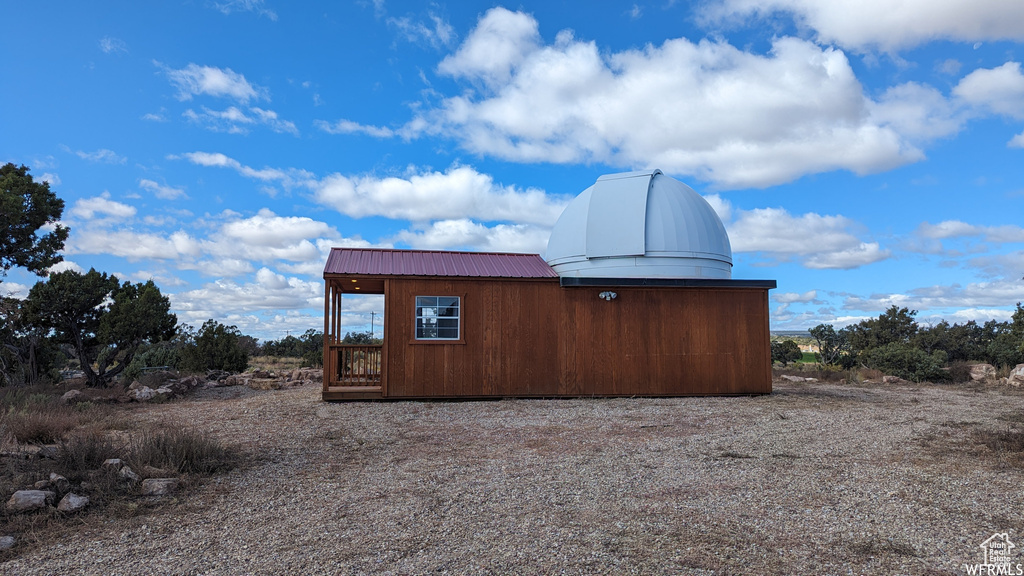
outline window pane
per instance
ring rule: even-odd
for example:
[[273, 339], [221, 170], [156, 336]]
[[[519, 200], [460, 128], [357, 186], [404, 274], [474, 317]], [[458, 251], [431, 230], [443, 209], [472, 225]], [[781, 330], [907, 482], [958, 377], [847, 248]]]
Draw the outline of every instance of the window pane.
[[417, 296], [415, 311], [415, 338], [422, 339], [456, 340], [460, 339], [460, 296]]

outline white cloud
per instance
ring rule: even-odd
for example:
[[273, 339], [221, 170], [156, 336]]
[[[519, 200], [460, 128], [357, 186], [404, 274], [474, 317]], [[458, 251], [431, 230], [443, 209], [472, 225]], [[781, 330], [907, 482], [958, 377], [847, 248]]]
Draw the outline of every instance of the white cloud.
[[994, 69], [978, 69], [965, 76], [953, 89], [953, 94], [969, 104], [990, 110], [995, 113], [1018, 119], [1024, 119], [1024, 75], [1019, 62], [1008, 62]]
[[867, 297], [847, 296], [842, 307], [849, 310], [883, 310], [893, 305], [921, 310], [993, 308], [1010, 306], [1014, 303], [1024, 301], [1024, 282], [1015, 279], [970, 283], [966, 285], [932, 286], [911, 290], [904, 294], [873, 294]]
[[126, 164], [127, 158], [119, 155], [111, 150], [107, 149], [100, 149], [92, 152], [78, 151], [74, 152], [76, 155], [85, 160], [92, 162], [98, 162], [110, 164]]
[[159, 112], [155, 113], [147, 113], [142, 116], [141, 119], [154, 122], [167, 122], [166, 111], [163, 107]]
[[545, 250], [550, 232], [548, 228], [519, 224], [500, 224], [490, 227], [465, 218], [453, 220], [443, 220], [401, 232], [394, 237], [393, 241], [407, 244], [415, 249], [464, 249], [497, 252], [541, 253]]
[[152, 193], [158, 198], [168, 200], [173, 200], [187, 198], [184, 190], [182, 189], [160, 184], [152, 180], [146, 179], [139, 179], [139, 187]]
[[818, 302], [816, 289], [801, 294], [797, 293], [778, 293], [772, 295], [772, 299], [781, 304], [800, 303], [811, 303]]
[[509, 221], [550, 226], [556, 221], [569, 199], [554, 198], [537, 189], [521, 190], [512, 186], [502, 186], [494, 182], [492, 177], [465, 166], [451, 168], [444, 172], [430, 172], [414, 173], [405, 177], [348, 177], [338, 174], [331, 175], [321, 180], [314, 192], [315, 200], [351, 217], [381, 216], [420, 222], [439, 219], [473, 218], [488, 221]]
[[850, 231], [856, 224], [844, 216], [824, 216], [814, 213], [808, 213], [797, 217], [780, 208], [765, 208], [739, 212], [736, 221], [727, 224], [733, 252], [767, 253], [777, 259], [799, 257], [804, 267], [816, 269], [851, 269], [889, 258], [892, 253], [875, 242], [864, 242]]
[[521, 63], [527, 55], [535, 51], [540, 46], [540, 39], [538, 23], [532, 16], [519, 12], [512, 12], [500, 6], [490, 10], [481, 18], [476, 27], [454, 55], [448, 56], [439, 64], [438, 69], [441, 73], [455, 77], [465, 77], [482, 80], [491, 84], [505, 83], [510, 79], [513, 68]]
[[424, 42], [436, 48], [449, 45], [453, 42], [455, 34], [453, 28], [448, 21], [432, 13], [428, 17], [429, 22], [415, 20], [411, 17], [389, 18], [387, 23], [397, 29], [406, 40], [413, 43]]
[[340, 119], [333, 123], [321, 120], [317, 120], [313, 123], [318, 129], [331, 134], [345, 134], [360, 133], [379, 138], [389, 138], [395, 135], [394, 131], [389, 128], [361, 124], [345, 119]]
[[717, 194], [710, 194], [703, 197], [711, 206], [718, 216], [723, 222], [729, 222], [732, 218], [732, 207], [731, 202]]
[[47, 183], [51, 186], [57, 186], [61, 184], [61, 180], [59, 176], [54, 173], [44, 172], [38, 177], [38, 181]]
[[99, 46], [102, 51], [107, 54], [118, 53], [128, 53], [127, 45], [123, 40], [111, 37], [104, 37], [99, 42]]
[[825, 2], [817, 0], [726, 0], [706, 5], [704, 16], [707, 23], [747, 22], [752, 17], [769, 17], [777, 13], [789, 13], [799, 26], [815, 30], [819, 41], [836, 44], [861, 51], [873, 49], [893, 51], [941, 39], [964, 42], [1024, 39], [1024, 3], [1001, 0], [973, 0], [969, 2], [954, 0], [836, 0]]
[[85, 271], [83, 267], [76, 263], [65, 258], [65, 259], [58, 263], [48, 269], [48, 273], [60, 272], [67, 270], [73, 270], [80, 273], [84, 273]]
[[966, 113], [933, 87], [917, 83], [911, 82], [892, 87], [886, 90], [877, 102], [870, 103], [869, 107], [872, 120], [882, 126], [891, 127], [902, 136], [919, 141], [924, 141], [957, 134], [968, 118]]
[[76, 217], [90, 220], [99, 215], [104, 215], [116, 219], [125, 219], [133, 217], [137, 211], [135, 207], [115, 201], [110, 200], [110, 193], [105, 191], [99, 196], [90, 198], [78, 199], [71, 210], [71, 214]]
[[197, 165], [209, 167], [220, 167], [233, 169], [243, 176], [266, 182], [276, 182], [289, 189], [300, 184], [314, 187], [313, 175], [307, 171], [294, 169], [283, 170], [266, 167], [262, 169], [256, 169], [242, 164], [236, 160], [221, 153], [193, 152], [180, 155], [169, 155], [169, 159], [184, 158]]
[[1014, 225], [990, 226], [978, 226], [955, 220], [948, 220], [933, 225], [927, 222], [922, 223], [916, 233], [928, 239], [947, 239], [963, 237], [982, 237], [987, 241], [997, 243], [1019, 243], [1024, 242], [1024, 228]]
[[[874, 103], [866, 97], [843, 52], [793, 38], [777, 38], [767, 56], [746, 52], [723, 42], [671, 39], [661, 45], [615, 53], [602, 53], [593, 42], [576, 41], [569, 32], [560, 32], [553, 45], [540, 45], [536, 21], [528, 15], [499, 8], [488, 11], [461, 47], [438, 66], [439, 73], [468, 80], [477, 88], [443, 100], [439, 106], [421, 112], [401, 131], [404, 137], [439, 133], [457, 140], [466, 150], [514, 161], [567, 163], [598, 162], [633, 168], [661, 168], [669, 172], [693, 175], [724, 187], [760, 187], [787, 182], [806, 174], [845, 169], [859, 174], [874, 173], [921, 159], [924, 155], [899, 132], [892, 116], [882, 121], [872, 118]], [[941, 117], [941, 109], [923, 115], [927, 118]]]
[[260, 16], [265, 16], [272, 21], [276, 21], [278, 17], [275, 11], [265, 7], [264, 0], [223, 0], [212, 3], [214, 7], [225, 15], [229, 15], [233, 12], [252, 12]]
[[289, 133], [297, 136], [299, 131], [293, 122], [280, 119], [276, 112], [255, 107], [248, 108], [248, 114], [237, 107], [232, 106], [222, 111], [213, 110], [202, 105], [200, 113], [188, 108], [182, 115], [191, 122], [195, 123], [215, 132], [224, 132], [238, 134], [248, 134], [249, 126], [264, 125], [279, 133]]
[[1020, 148], [1024, 148], [1024, 131], [1022, 133], [1014, 136], [1007, 144], [1009, 147]]
[[163, 68], [172, 84], [177, 87], [179, 100], [191, 100], [193, 96], [206, 94], [210, 96], [231, 98], [240, 102], [247, 103], [251, 100], [268, 99], [266, 89], [249, 83], [242, 74], [237, 73], [229, 68], [220, 68], [208, 66], [201, 66], [191, 63], [183, 69], [171, 69], [157, 62], [156, 65]]
[[27, 285], [13, 282], [0, 282], [0, 296], [13, 298], [21, 300], [26, 298], [31, 287]]
[[199, 256], [200, 244], [184, 231], [177, 231], [168, 236], [151, 233], [141, 233], [126, 229], [116, 230], [93, 227], [88, 227], [73, 234], [69, 240], [67, 250], [71, 254], [103, 254], [121, 257], [134, 261], [142, 259], [179, 260], [186, 256], [191, 257]]
[[891, 256], [891, 251], [882, 249], [878, 243], [867, 243], [863, 242], [854, 247], [838, 251], [815, 254], [807, 258], [803, 264], [806, 268], [817, 269], [851, 269], [887, 259]]
[[251, 282], [241, 284], [226, 280], [220, 280], [205, 284], [200, 288], [170, 295], [173, 307], [188, 316], [194, 316], [198, 318], [219, 318], [232, 314], [249, 314], [255, 311], [268, 310], [291, 310], [322, 306], [323, 299], [323, 281], [307, 281], [297, 278], [284, 276], [264, 267], [259, 269]]

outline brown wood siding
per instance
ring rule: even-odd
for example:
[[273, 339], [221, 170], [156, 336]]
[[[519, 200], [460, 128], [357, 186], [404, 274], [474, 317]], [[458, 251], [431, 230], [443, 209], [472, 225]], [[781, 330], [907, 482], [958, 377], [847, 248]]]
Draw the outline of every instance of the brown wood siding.
[[[560, 287], [557, 280], [431, 279], [393, 277], [386, 281], [386, 398], [522, 396], [757, 394], [771, 392], [771, 378], [767, 288], [642, 288]], [[461, 342], [424, 342], [414, 340], [414, 297], [423, 296], [461, 295]], [[596, 295], [607, 289], [619, 295], [609, 303]]]

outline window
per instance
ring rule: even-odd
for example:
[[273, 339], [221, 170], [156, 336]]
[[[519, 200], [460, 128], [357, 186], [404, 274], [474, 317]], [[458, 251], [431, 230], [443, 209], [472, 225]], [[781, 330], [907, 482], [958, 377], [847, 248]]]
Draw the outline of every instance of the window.
[[460, 340], [460, 296], [416, 296], [416, 319], [415, 338], [423, 340]]

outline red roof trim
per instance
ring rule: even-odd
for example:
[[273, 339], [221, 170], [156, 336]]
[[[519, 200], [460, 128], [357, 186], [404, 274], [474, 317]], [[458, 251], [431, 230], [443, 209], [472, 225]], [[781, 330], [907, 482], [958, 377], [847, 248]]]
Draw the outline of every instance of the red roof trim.
[[483, 277], [508, 278], [558, 278], [555, 272], [538, 254], [498, 253], [355, 248], [332, 248], [324, 270], [324, 275], [332, 274], [345, 275]]

